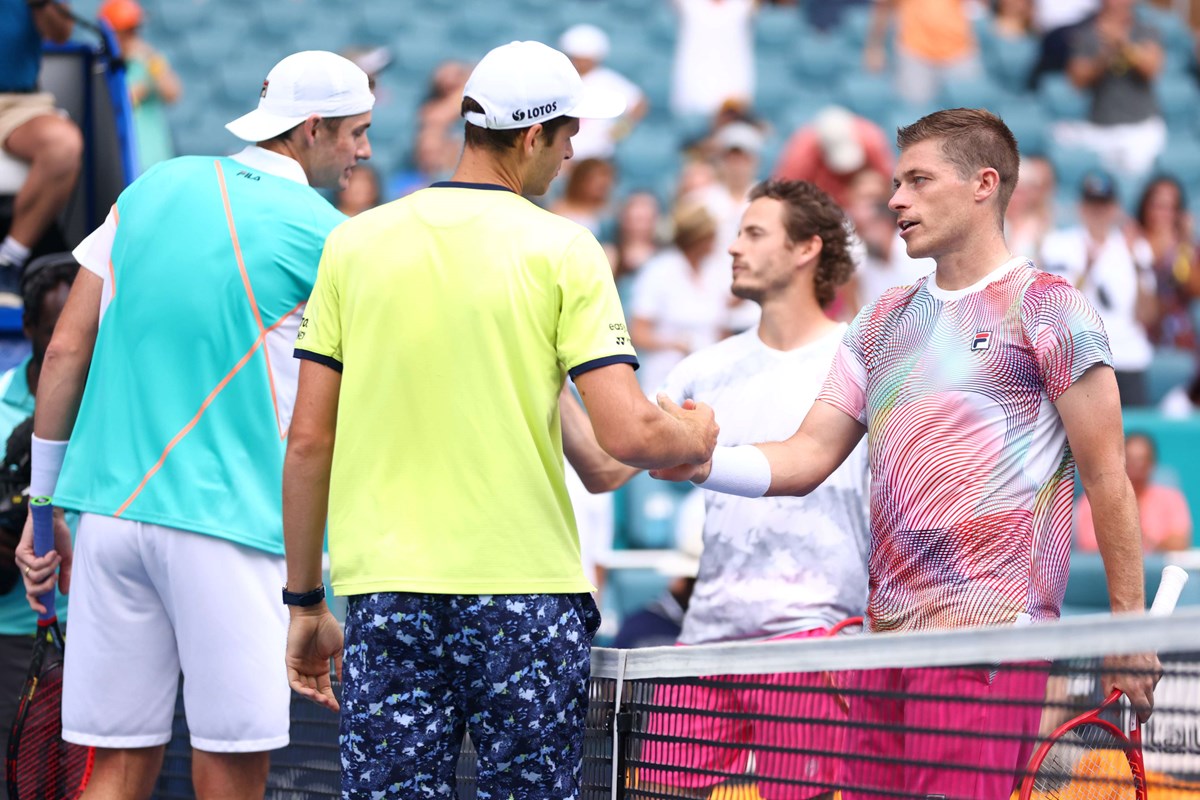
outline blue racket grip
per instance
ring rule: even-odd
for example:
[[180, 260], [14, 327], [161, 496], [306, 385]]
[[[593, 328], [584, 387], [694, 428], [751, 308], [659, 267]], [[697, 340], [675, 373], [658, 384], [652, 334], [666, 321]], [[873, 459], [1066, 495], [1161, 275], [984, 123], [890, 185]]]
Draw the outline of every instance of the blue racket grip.
[[[30, 505], [33, 522], [33, 544], [35, 555], [42, 556], [54, 549], [54, 529], [53, 508], [50, 497], [37, 497], [31, 499]], [[37, 598], [47, 611], [39, 616], [39, 622], [46, 622], [55, 618], [56, 614], [55, 590], [52, 588]]]

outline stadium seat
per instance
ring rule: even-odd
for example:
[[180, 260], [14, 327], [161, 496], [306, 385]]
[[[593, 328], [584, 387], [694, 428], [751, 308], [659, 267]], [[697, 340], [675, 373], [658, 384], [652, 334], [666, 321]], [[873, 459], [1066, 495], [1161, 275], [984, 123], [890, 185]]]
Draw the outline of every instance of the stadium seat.
[[794, 7], [765, 5], [759, 9], [755, 19], [754, 28], [755, 45], [759, 53], [770, 52], [791, 52], [811, 35], [798, 10]]
[[868, 36], [872, 11], [870, 5], [859, 5], [843, 9], [838, 33], [845, 43], [847, 50], [854, 54], [859, 54], [860, 58]]
[[1188, 135], [1180, 135], [1172, 132], [1164, 149], [1156, 161], [1157, 170], [1172, 176], [1188, 187], [1200, 183], [1200, 138]]
[[1163, 46], [1165, 56], [1163, 76], [1170, 75], [1184, 75], [1196, 64], [1195, 53], [1195, 44], [1188, 26], [1177, 14], [1165, 9], [1157, 8], [1149, 3], [1138, 3], [1135, 7], [1138, 17], [1157, 31]]
[[619, 538], [631, 549], [668, 549], [676, 546], [676, 518], [684, 499], [694, 488], [689, 484], [667, 483], [655, 480], [644, 472], [633, 478], [624, 489], [623, 513], [617, 524], [620, 530]]
[[792, 65], [793, 75], [808, 87], [819, 84], [833, 85], [853, 63], [851, 56], [856, 55], [847, 52], [845, 45], [838, 36], [810, 32], [802, 41], [797, 42], [793, 55]]
[[1196, 110], [1200, 102], [1200, 92], [1193, 77], [1189, 75], [1173, 73], [1161, 74], [1154, 86], [1161, 112], [1170, 130], [1174, 131], [1198, 129]]
[[984, 50], [984, 63], [987, 70], [996, 82], [1007, 90], [1013, 92], [1025, 92], [1031, 72], [1040, 54], [1040, 43], [1031, 36], [1018, 39], [994, 39], [993, 46]]
[[1089, 101], [1087, 97], [1073, 86], [1064, 74], [1048, 74], [1041, 78], [1038, 91], [1042, 106], [1057, 120], [1072, 119], [1081, 119], [1087, 116]]
[[888, 78], [861, 72], [852, 72], [844, 76], [840, 84], [838, 93], [845, 103], [846, 107], [855, 113], [868, 119], [882, 127], [890, 123], [891, 112], [896, 98], [893, 84]]
[[1146, 375], [1147, 390], [1150, 404], [1157, 405], [1170, 390], [1187, 384], [1197, 372], [1197, 355], [1189, 351], [1170, 348], [1156, 348]]
[[1100, 168], [1100, 158], [1091, 151], [1080, 148], [1065, 147], [1052, 142], [1047, 148], [1047, 154], [1054, 166], [1060, 191], [1072, 206], [1077, 201], [1083, 176], [1090, 170]]
[[982, 76], [974, 79], [963, 79], [947, 81], [943, 86], [940, 95], [940, 103], [947, 108], [984, 108], [995, 111], [1004, 100], [1004, 92], [990, 77]]
[[1012, 131], [1017, 140], [1020, 151], [1023, 155], [1044, 155], [1049, 145], [1050, 137], [1049, 127], [1050, 118], [1037, 100], [1036, 95], [1014, 96], [1008, 98], [993, 109], [1005, 122]]
[[676, 134], [672, 128], [647, 121], [636, 128], [630, 136], [618, 143], [615, 159], [619, 171], [625, 181], [647, 186], [657, 186], [666, 175], [673, 176], [677, 174], [680, 158]]

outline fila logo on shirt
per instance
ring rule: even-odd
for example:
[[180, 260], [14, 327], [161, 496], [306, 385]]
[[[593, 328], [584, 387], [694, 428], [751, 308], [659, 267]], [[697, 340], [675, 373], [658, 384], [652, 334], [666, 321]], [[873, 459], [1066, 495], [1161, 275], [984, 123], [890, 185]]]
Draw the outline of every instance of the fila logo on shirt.
[[988, 349], [990, 344], [990, 340], [992, 335], [990, 331], [980, 331], [975, 334], [971, 347], [971, 351], [984, 351]]

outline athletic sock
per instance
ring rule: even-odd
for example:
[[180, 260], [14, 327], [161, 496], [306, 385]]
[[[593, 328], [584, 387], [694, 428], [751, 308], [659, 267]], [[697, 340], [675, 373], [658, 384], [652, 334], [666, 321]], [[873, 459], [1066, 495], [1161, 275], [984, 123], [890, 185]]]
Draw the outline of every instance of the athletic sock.
[[22, 268], [29, 257], [30, 253], [30, 248], [22, 244], [9, 235], [0, 244], [0, 266]]

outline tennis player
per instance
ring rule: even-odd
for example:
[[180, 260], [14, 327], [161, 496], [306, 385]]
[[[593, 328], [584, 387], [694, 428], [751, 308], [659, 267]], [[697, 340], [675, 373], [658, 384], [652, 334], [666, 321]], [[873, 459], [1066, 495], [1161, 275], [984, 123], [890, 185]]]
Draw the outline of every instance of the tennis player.
[[641, 467], [707, 460], [718, 433], [709, 407], [666, 414], [642, 397], [634, 375], [635, 358], [607, 258], [585, 227], [540, 209], [520, 195], [542, 195], [571, 153], [580, 118], [615, 118], [625, 109], [622, 98], [586, 89], [567, 56], [538, 42], [515, 42], [490, 51], [475, 67], [464, 90], [465, 148], [452, 179], [351, 219], [331, 234], [296, 345], [301, 379], [283, 478], [291, 621], [287, 671], [297, 691], [334, 709], [328, 658], [342, 656], [342, 634], [321, 596], [321, 543], [327, 519], [334, 591], [348, 596], [342, 717], [343, 796], [348, 798], [449, 796], [454, 794], [456, 758], [467, 728], [479, 754], [478, 790], [481, 797], [572, 798], [578, 792], [591, 639], [600, 621], [583, 568], [564, 476], [557, 400], [567, 373], [574, 378], [607, 452]]
[[[691, 478], [705, 488], [749, 497], [806, 494], [819, 487], [868, 432], [872, 482], [869, 626], [874, 632], [1039, 622], [1058, 617], [1067, 579], [1073, 481], [1076, 467], [1093, 508], [1114, 612], [1144, 609], [1140, 536], [1133, 493], [1124, 471], [1120, 407], [1107, 339], [1096, 313], [1071, 285], [1009, 254], [1002, 231], [1003, 214], [1017, 177], [1017, 144], [1004, 123], [986, 111], [959, 109], [936, 112], [899, 131], [900, 155], [891, 202], [910, 256], [935, 258], [936, 272], [911, 286], [895, 288], [861, 311], [846, 334], [823, 391], [797, 431], [784, 442], [718, 448], [710, 464], [661, 472], [658, 477]], [[886, 670], [866, 675], [875, 690], [980, 698], [979, 706], [883, 701], [853, 703], [855, 720], [885, 726], [956, 727], [1007, 734], [1011, 737], [905, 736], [872, 727], [851, 735], [848, 754], [916, 760], [930, 766], [903, 767], [852, 760], [843, 797], [867, 797], [848, 786], [901, 787], [916, 794], [996, 799], [1008, 797], [1030, 753], [1018, 735], [1036, 735], [1046, 675], [1031, 670]], [[1113, 659], [1114, 684], [1125, 690], [1143, 718], [1150, 712], [1158, 660], [1149, 654]], [[986, 701], [1014, 697], [1037, 700], [1032, 707], [990, 704]]]
[[[834, 359], [847, 326], [830, 320], [823, 312], [853, 271], [845, 214], [817, 186], [800, 181], [769, 181], [753, 187], [731, 252], [733, 295], [759, 304], [762, 313], [758, 326], [688, 356], [670, 372], [662, 392], [675, 403], [705, 399], [723, 422], [719, 442], [730, 446], [783, 438], [795, 431], [812, 405]], [[833, 624], [863, 613], [867, 597], [866, 563], [869, 543], [866, 446], [862, 445], [810, 495], [751, 499], [707, 491], [701, 562], [679, 639], [680, 644], [793, 639], [826, 635]], [[800, 778], [809, 785], [802, 787], [765, 780], [757, 788], [766, 800], [795, 799], [825, 795], [836, 778], [836, 759], [819, 754], [840, 752], [842, 727], [818, 720], [845, 721], [846, 714], [827, 691], [819, 674], [781, 674], [766, 679], [782, 691], [734, 690], [684, 686], [660, 686], [655, 705], [685, 710], [652, 714], [649, 733], [723, 744], [710, 747], [666, 740], [647, 742], [642, 759], [670, 769], [641, 769], [639, 781], [694, 796], [723, 780], [721, 775], [744, 774], [749, 751], [728, 746], [739, 743], [756, 748], [755, 774], [763, 778]], [[564, 445], [584, 478], [593, 472], [609, 486], [620, 485], [637, 471], [614, 463], [592, 444], [585, 415], [564, 413]], [[818, 722], [750, 721], [759, 714], [779, 719], [801, 716]], [[810, 750], [810, 755], [783, 754], [772, 746]], [[810, 685], [821, 692], [794, 691]]]
[[75, 250], [82, 268], [48, 350], [38, 392], [31, 494], [53, 496], [56, 506], [83, 511], [74, 556], [60, 526], [56, 553], [35, 559], [28, 525], [18, 555], [31, 599], [59, 579], [71, 591], [71, 645], [65, 658], [63, 738], [97, 748], [89, 796], [149, 798], [171, 731], [180, 670], [185, 673], [184, 702], [194, 753], [193, 774], [198, 797], [262, 798], [271, 750], [288, 744], [289, 694], [283, 663], [287, 619], [278, 599], [284, 575], [280, 503], [282, 464], [298, 373], [289, 353], [328, 233], [344, 218], [313, 187], [344, 188], [353, 165], [371, 154], [367, 133], [373, 101], [365, 72], [332, 52], [308, 51], [285, 57], [266, 76], [257, 109], [226, 126], [242, 140], [258, 143], [229, 158], [183, 157], [158, 164], [122, 193], [105, 223]]

